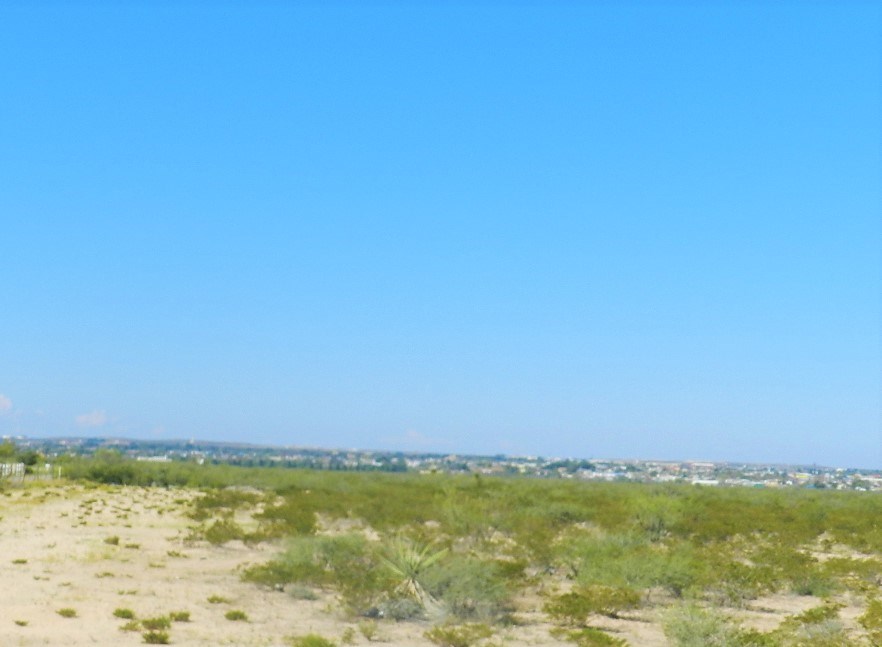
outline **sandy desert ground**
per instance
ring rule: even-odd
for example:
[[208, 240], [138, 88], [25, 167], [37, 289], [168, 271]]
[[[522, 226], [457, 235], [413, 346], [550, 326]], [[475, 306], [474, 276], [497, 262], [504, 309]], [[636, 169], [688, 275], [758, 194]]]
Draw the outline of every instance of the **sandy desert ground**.
[[[140, 631], [124, 631], [127, 620], [114, 616], [115, 609], [131, 609], [140, 620], [182, 610], [190, 613], [190, 622], [174, 622], [168, 631], [173, 645], [285, 645], [288, 638], [315, 632], [339, 644], [348, 628], [355, 644], [369, 644], [355, 622], [339, 613], [331, 592], [308, 601], [241, 581], [241, 568], [268, 560], [280, 547], [272, 544], [247, 545], [235, 541], [220, 547], [187, 539], [192, 521], [184, 514], [192, 497], [200, 495], [192, 490], [131, 487], [94, 487], [50, 484], [6, 489], [0, 499], [0, 645], [132, 645], [145, 643]], [[551, 636], [539, 610], [541, 599], [521, 602], [518, 616], [524, 623], [496, 634], [493, 642], [514, 647], [567, 645]], [[606, 620], [598, 624], [635, 646], [648, 647], [667, 645], [655, 610], [645, 610], [625, 620]], [[741, 614], [746, 624], [765, 629], [774, 627], [781, 618], [816, 604], [817, 599], [780, 596], [759, 601]], [[393, 647], [432, 645], [422, 634], [431, 626], [420, 622], [380, 622], [374, 641]], [[243, 610], [248, 620], [230, 621], [224, 615], [231, 610]], [[76, 616], [63, 617], [58, 610], [74, 609]], [[224, 598], [222, 602], [209, 602], [213, 596]]]

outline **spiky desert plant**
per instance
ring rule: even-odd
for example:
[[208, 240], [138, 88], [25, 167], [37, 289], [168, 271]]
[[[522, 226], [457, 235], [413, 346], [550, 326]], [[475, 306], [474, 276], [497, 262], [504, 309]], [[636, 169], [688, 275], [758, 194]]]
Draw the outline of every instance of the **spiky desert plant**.
[[423, 574], [447, 554], [447, 548], [436, 549], [430, 544], [421, 545], [409, 539], [398, 537], [391, 541], [388, 547], [387, 555], [381, 558], [383, 562], [399, 582], [395, 588], [395, 593], [415, 600], [424, 608], [437, 607], [437, 602], [434, 598], [424, 587], [421, 581]]

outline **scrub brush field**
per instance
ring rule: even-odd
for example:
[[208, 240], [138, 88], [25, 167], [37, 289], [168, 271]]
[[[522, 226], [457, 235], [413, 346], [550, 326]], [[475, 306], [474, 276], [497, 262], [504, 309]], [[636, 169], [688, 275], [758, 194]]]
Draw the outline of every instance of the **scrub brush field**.
[[0, 640], [11, 645], [93, 644], [272, 645], [321, 646], [378, 643], [392, 646], [549, 645], [604, 646], [825, 646], [882, 644], [882, 528], [882, 499], [869, 492], [731, 489], [468, 476], [330, 472], [168, 463], [139, 463], [108, 453], [66, 461], [63, 480], [5, 483], [0, 494], [0, 606]]

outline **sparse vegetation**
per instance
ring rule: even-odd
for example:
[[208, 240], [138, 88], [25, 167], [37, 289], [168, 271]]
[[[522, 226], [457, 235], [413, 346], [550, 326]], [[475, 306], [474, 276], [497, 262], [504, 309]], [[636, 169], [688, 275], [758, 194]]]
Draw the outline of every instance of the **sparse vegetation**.
[[441, 625], [434, 627], [425, 633], [425, 637], [441, 647], [471, 647], [492, 636], [494, 632], [490, 626], [480, 623], [458, 625]]
[[238, 610], [229, 610], [223, 615], [227, 620], [234, 621], [248, 621], [248, 616], [244, 611]]
[[[189, 483], [206, 487], [194, 496], [178, 497], [200, 542], [280, 540], [281, 552], [262, 563], [252, 561], [240, 571], [245, 580], [303, 600], [322, 599], [313, 609], [331, 611], [352, 624], [334, 634], [339, 643], [377, 641], [388, 621], [413, 622], [412, 631], [422, 633], [426, 622], [441, 622], [424, 634], [438, 645], [495, 644], [517, 631], [519, 609], [543, 613], [556, 637], [580, 647], [624, 646], [628, 624], [662, 616], [667, 639], [675, 646], [829, 647], [848, 644], [882, 645], [882, 604], [876, 596], [882, 576], [882, 541], [874, 520], [882, 511], [882, 501], [867, 493], [795, 490], [777, 491], [474, 477], [447, 475], [371, 474], [245, 469], [214, 465], [197, 472], [190, 465], [165, 464], [165, 476], [186, 475]], [[192, 549], [192, 562], [150, 560], [188, 556], [124, 531], [126, 543], [116, 534], [92, 541], [107, 544], [88, 559], [130, 562], [128, 567], [87, 570], [98, 578], [120, 577], [120, 595], [137, 596], [139, 583], [121, 584], [136, 563], [140, 569], [191, 567], [210, 550], [239, 551], [244, 547], [216, 549], [201, 543]], [[773, 594], [793, 594], [802, 613], [777, 612], [777, 622], [763, 632], [747, 630], [737, 619], [758, 599]], [[114, 610], [123, 630], [168, 637], [172, 622], [188, 622], [190, 611], [164, 611], [166, 615], [138, 622], [131, 608]], [[79, 506], [79, 514], [90, 513], [90, 527], [99, 526], [122, 510], [118, 500], [97, 486], [90, 501]], [[171, 496], [155, 500], [136, 496], [125, 503], [128, 515], [167, 509]], [[219, 586], [207, 602], [252, 608], [245, 594]], [[17, 570], [28, 580], [56, 580], [52, 572], [37, 567]], [[131, 475], [160, 474], [158, 466], [133, 465]], [[243, 610], [227, 608], [224, 616], [233, 622], [249, 619]], [[167, 540], [186, 546], [188, 528]], [[142, 547], [140, 554], [115, 551], [107, 546]], [[839, 602], [851, 605], [840, 617]], [[78, 582], [64, 593], [78, 594]], [[139, 601], [126, 599], [126, 605], [138, 608]], [[31, 506], [47, 497], [31, 498]]]
[[168, 632], [160, 630], [151, 630], [143, 633], [142, 635], [144, 643], [149, 644], [170, 644], [170, 636]]
[[336, 644], [332, 641], [325, 638], [320, 635], [312, 633], [303, 636], [289, 638], [288, 643], [293, 647], [336, 647]]
[[146, 618], [141, 620], [141, 624], [144, 629], [152, 631], [162, 630], [170, 628], [171, 624], [170, 618], [167, 616], [158, 616], [151, 618]]
[[369, 642], [377, 640], [378, 636], [378, 623], [374, 620], [366, 620], [368, 621], [363, 621], [358, 624], [358, 629], [362, 636]]
[[73, 618], [77, 616], [77, 611], [72, 608], [67, 607], [56, 610], [56, 613], [60, 616], [64, 618]]

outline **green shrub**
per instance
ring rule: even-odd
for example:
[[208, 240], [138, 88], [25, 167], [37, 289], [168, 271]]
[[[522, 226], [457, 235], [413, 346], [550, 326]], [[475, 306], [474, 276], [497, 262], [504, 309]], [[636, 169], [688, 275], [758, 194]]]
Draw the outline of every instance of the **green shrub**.
[[232, 621], [248, 621], [248, 616], [244, 611], [238, 610], [230, 610], [225, 613], [225, 619]]
[[220, 519], [211, 524], [202, 534], [205, 540], [214, 545], [221, 545], [230, 541], [245, 539], [246, 534], [240, 525], [230, 519]]
[[493, 632], [490, 626], [482, 623], [472, 623], [460, 625], [443, 625], [435, 626], [424, 634], [426, 638], [441, 647], [471, 647], [479, 642], [492, 636]]
[[133, 610], [126, 608], [118, 608], [114, 610], [113, 615], [118, 618], [131, 620], [135, 618], [135, 614]]
[[460, 620], [483, 621], [494, 621], [511, 611], [512, 590], [510, 582], [502, 576], [497, 562], [483, 560], [461, 555], [453, 554], [433, 568], [429, 568], [422, 577], [429, 594], [442, 603], [445, 609], [454, 617]]
[[374, 620], [366, 620], [358, 624], [359, 631], [366, 640], [370, 642], [376, 639], [378, 635], [378, 623]]
[[335, 643], [317, 634], [308, 634], [304, 636], [290, 638], [288, 642], [293, 647], [336, 647]]
[[189, 622], [191, 615], [189, 611], [176, 611], [169, 614], [171, 621], [176, 622]]
[[300, 600], [317, 600], [318, 596], [314, 590], [308, 586], [300, 584], [293, 584], [285, 588], [285, 590], [292, 598]]
[[839, 611], [844, 606], [840, 603], [826, 602], [824, 604], [814, 607], [795, 615], [789, 616], [782, 624], [790, 626], [794, 626], [818, 624], [839, 618]]
[[259, 521], [261, 535], [269, 538], [273, 537], [299, 535], [309, 535], [314, 534], [317, 525], [314, 498], [300, 493], [288, 495], [283, 503], [269, 506], [253, 517]]
[[874, 647], [882, 646], [882, 602], [877, 597], [869, 600], [867, 607], [863, 614], [857, 618], [860, 625], [866, 630], [868, 639]]
[[211, 604], [225, 604], [230, 602], [230, 600], [222, 596], [214, 594], [207, 598], [207, 602]]
[[147, 618], [140, 621], [144, 629], [151, 631], [156, 631], [170, 628], [171, 622], [167, 616], [157, 616], [159, 617]]
[[168, 632], [159, 630], [152, 630], [143, 633], [142, 636], [145, 643], [150, 644], [161, 644], [165, 645], [170, 643], [170, 637]]
[[279, 586], [289, 583], [317, 586], [332, 586], [339, 592], [344, 608], [357, 615], [378, 604], [394, 586], [391, 575], [383, 566], [376, 549], [363, 536], [353, 534], [330, 537], [303, 536], [295, 537], [291, 540], [285, 553], [270, 562], [247, 569], [243, 575], [243, 579], [267, 585]]
[[113, 546], [119, 545], [120, 539], [118, 536], [111, 536], [104, 539], [104, 543], [110, 545], [115, 545]]
[[582, 626], [586, 624], [589, 616], [597, 614], [613, 618], [617, 618], [621, 612], [637, 608], [641, 599], [640, 594], [632, 589], [594, 585], [586, 587], [579, 587], [570, 592], [554, 597], [544, 605], [544, 611], [557, 621], [572, 626]]
[[260, 493], [231, 488], [213, 489], [205, 492], [203, 496], [196, 498], [192, 504], [192, 509], [187, 515], [198, 521], [208, 519], [214, 511], [232, 512], [239, 509], [250, 507], [256, 504], [263, 498]]
[[745, 641], [745, 636], [732, 622], [729, 618], [714, 610], [701, 608], [695, 605], [686, 605], [669, 610], [663, 618], [663, 627], [665, 635], [671, 642], [674, 647], [739, 647], [753, 644]]
[[627, 642], [622, 639], [614, 637], [604, 631], [590, 627], [587, 627], [576, 630], [567, 630], [565, 631], [555, 630], [551, 632], [556, 637], [561, 638], [574, 643], [579, 647], [627, 647]]
[[411, 598], [405, 598], [393, 596], [381, 602], [379, 606], [383, 616], [388, 619], [398, 621], [412, 620], [425, 617], [426, 608], [421, 603]]
[[67, 618], [73, 618], [77, 616], [76, 610], [72, 608], [61, 608], [55, 612], [62, 617]]

